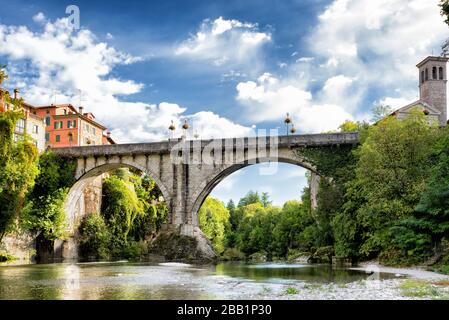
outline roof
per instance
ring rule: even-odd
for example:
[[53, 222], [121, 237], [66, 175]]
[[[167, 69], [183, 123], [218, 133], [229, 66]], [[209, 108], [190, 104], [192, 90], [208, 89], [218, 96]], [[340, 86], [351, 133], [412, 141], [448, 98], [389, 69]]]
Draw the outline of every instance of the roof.
[[71, 109], [76, 113], [79, 113], [73, 105], [69, 104], [55, 104], [57, 105], [51, 104], [53, 105], [43, 106], [34, 107], [38, 109], [52, 108], [69, 107]]
[[392, 115], [393, 115], [398, 112], [405, 112], [410, 109], [418, 105], [421, 105], [427, 109], [425, 110], [428, 110], [430, 114], [439, 115], [441, 114], [441, 112], [422, 100], [418, 100], [414, 102], [413, 102], [394, 111], [389, 114]]
[[449, 59], [448, 57], [436, 56], [429, 56], [416, 65], [418, 68], [420, 67], [427, 62], [431, 60], [434, 61], [445, 62], [449, 61]]

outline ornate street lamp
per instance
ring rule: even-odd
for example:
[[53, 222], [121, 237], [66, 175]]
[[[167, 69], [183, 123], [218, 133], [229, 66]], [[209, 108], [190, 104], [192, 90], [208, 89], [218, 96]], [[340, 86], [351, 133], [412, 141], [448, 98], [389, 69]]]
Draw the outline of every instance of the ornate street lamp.
[[292, 120], [288, 112], [286, 115], [286, 119], [285, 117], [284, 122], [286, 124], [287, 130], [287, 136], [289, 133], [289, 124], [292, 123]]
[[184, 125], [183, 123], [182, 128], [184, 132], [183, 136], [186, 140], [187, 136], [187, 130], [189, 129], [189, 125], [186, 119], [184, 121]]
[[169, 127], [168, 128], [171, 132], [171, 137], [173, 140], [174, 136], [174, 132], [176, 129], [175, 125], [174, 124], [172, 119], [171, 122], [171, 123]]
[[296, 130], [297, 131], [293, 123], [292, 125], [292, 129], [291, 127], [290, 131], [292, 135], [295, 134]]

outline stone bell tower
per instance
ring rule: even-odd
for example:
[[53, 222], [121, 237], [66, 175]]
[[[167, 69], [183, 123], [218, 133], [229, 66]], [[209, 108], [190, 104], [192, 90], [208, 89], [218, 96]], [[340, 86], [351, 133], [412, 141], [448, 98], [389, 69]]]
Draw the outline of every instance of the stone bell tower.
[[447, 92], [446, 86], [447, 80], [446, 65], [449, 58], [438, 56], [429, 56], [419, 63], [417, 66], [419, 70], [419, 78], [420, 100], [425, 102], [440, 112], [439, 121], [440, 126], [445, 126], [447, 121]]

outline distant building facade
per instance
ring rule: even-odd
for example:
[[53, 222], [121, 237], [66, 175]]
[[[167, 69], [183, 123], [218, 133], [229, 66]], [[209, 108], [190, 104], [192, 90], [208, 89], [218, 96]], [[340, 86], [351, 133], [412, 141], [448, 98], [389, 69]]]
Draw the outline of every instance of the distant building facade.
[[[45, 124], [42, 118], [37, 115], [36, 108], [26, 103], [22, 103], [23, 117], [16, 124], [14, 132], [14, 141], [18, 141], [24, 138], [25, 135], [28, 135], [32, 140], [35, 145], [40, 152], [45, 151]], [[10, 110], [11, 106], [6, 103], [6, 96], [10, 94], [8, 91], [0, 89], [0, 112], [4, 112]], [[14, 95], [13, 99], [16, 100], [20, 99], [19, 94], [19, 90], [14, 90]]]
[[56, 148], [76, 146], [103, 145], [103, 132], [107, 128], [98, 123], [92, 113], [83, 113], [83, 109], [81, 106], [78, 110], [70, 104], [61, 104], [59, 105], [53, 105], [37, 107], [37, 114], [44, 119], [46, 125], [45, 136], [46, 146], [52, 148]]
[[[26, 134], [32, 138], [37, 148], [41, 152], [48, 148], [58, 148], [76, 146], [83, 146], [109, 144], [116, 144], [109, 132], [105, 134], [106, 127], [97, 122], [94, 115], [89, 112], [84, 114], [81, 106], [78, 111], [72, 104], [64, 104], [36, 107], [22, 101], [22, 106], [24, 113], [24, 117], [17, 122], [15, 127], [14, 140], [17, 141]], [[6, 96], [10, 94], [5, 90], [0, 89], [0, 112], [4, 112], [12, 108], [6, 102]], [[14, 90], [14, 99], [19, 99], [19, 90]]]
[[441, 126], [445, 126], [447, 122], [447, 70], [446, 72], [448, 58], [439, 56], [429, 56], [416, 65], [419, 70], [419, 100], [398, 109], [391, 113], [391, 115], [401, 119], [407, 116], [411, 110], [416, 109], [420, 110], [429, 117], [429, 122], [433, 122], [437, 123]]

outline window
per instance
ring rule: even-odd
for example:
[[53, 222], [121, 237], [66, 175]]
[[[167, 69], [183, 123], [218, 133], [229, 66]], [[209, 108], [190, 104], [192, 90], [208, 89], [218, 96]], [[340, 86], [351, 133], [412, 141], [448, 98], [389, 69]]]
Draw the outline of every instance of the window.
[[432, 69], [432, 79], [436, 80], [437, 78], [437, 69], [438, 68], [434, 67]]
[[76, 126], [76, 120], [68, 120], [67, 123], [67, 127], [70, 128], [75, 128]]
[[56, 142], [60, 142], [60, 135], [56, 135]]
[[421, 83], [424, 83], [424, 71], [421, 71]]
[[37, 125], [33, 125], [33, 132], [34, 134], [38, 134], [39, 132], [39, 126]]
[[439, 78], [440, 80], [444, 80], [443, 69], [443, 67], [439, 67]]
[[425, 79], [426, 81], [429, 80], [429, 73], [427, 67], [425, 70]]
[[96, 130], [93, 126], [92, 128], [92, 132], [95, 136], [96, 132]]
[[50, 138], [50, 134], [49, 133], [45, 133], [45, 141], [48, 142], [49, 142]]
[[69, 142], [73, 142], [73, 135], [74, 134], [70, 133], [69, 132], [68, 137]]
[[62, 129], [63, 127], [63, 122], [61, 121], [55, 121], [54, 124], [54, 129]]
[[87, 124], [85, 124], [85, 131], [88, 132], [89, 132], [89, 125]]
[[65, 109], [63, 111], [65, 116], [66, 114], [67, 116], [67, 110]]
[[71, 128], [76, 128], [76, 120], [73, 120], [68, 122], [71, 122]]
[[19, 119], [17, 123], [16, 124], [16, 132], [20, 133], [24, 133], [25, 131], [25, 120], [23, 119]]
[[50, 126], [51, 120], [50, 116], [48, 116], [45, 118], [45, 122], [47, 126]]

